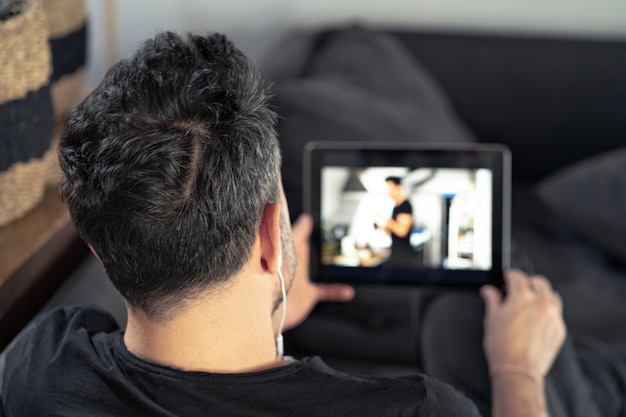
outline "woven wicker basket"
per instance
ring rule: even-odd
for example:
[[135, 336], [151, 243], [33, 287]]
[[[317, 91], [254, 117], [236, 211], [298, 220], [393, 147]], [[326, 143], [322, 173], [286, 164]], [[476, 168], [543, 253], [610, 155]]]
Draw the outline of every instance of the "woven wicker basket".
[[85, 83], [86, 41], [86, 8], [84, 0], [45, 0], [42, 4], [47, 17], [52, 55], [52, 95], [56, 118], [61, 121], [65, 119], [80, 97], [82, 89]]
[[54, 133], [54, 121], [49, 82], [51, 71], [51, 60], [46, 19], [38, 0], [12, 0], [9, 12], [0, 19], [0, 104], [0, 227], [22, 216], [37, 204], [42, 199], [51, 161], [55, 159], [55, 151], [51, 146]]

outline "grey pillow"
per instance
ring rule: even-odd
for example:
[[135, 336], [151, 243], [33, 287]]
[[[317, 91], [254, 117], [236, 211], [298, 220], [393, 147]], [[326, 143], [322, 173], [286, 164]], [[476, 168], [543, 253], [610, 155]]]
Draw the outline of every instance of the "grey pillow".
[[358, 28], [351, 28], [332, 35], [309, 61], [310, 65], [304, 77], [279, 80], [275, 85], [276, 103], [279, 115], [278, 131], [283, 151], [283, 181], [293, 217], [301, 212], [302, 192], [302, 152], [305, 144], [311, 141], [329, 140], [376, 141], [465, 142], [474, 142], [474, 138], [453, 112], [442, 89], [409, 51], [402, 46], [392, 35]]
[[536, 191], [540, 198], [580, 236], [622, 262], [626, 264], [626, 147], [586, 159], [557, 173], [538, 184]]
[[274, 44], [269, 52], [265, 54], [258, 60], [257, 65], [260, 71], [268, 78], [275, 81], [300, 76], [306, 69], [311, 55], [315, 46], [315, 36], [311, 31], [307, 30], [296, 29], [289, 32], [288, 36], [282, 37]]

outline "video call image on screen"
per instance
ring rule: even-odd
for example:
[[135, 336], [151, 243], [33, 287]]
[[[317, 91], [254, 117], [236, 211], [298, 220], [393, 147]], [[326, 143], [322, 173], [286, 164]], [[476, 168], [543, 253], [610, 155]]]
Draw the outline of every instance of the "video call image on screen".
[[429, 268], [477, 270], [491, 270], [492, 248], [492, 173], [490, 169], [436, 168], [370, 167], [364, 168], [325, 166], [321, 172], [321, 261], [323, 265], [345, 267], [376, 267], [383, 264], [406, 269]]

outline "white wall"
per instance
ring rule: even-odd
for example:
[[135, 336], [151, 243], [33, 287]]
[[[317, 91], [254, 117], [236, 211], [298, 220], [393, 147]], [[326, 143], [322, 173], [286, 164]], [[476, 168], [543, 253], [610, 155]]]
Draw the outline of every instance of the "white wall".
[[357, 18], [372, 22], [389, 24], [438, 26], [468, 28], [491, 28], [511, 30], [535, 30], [551, 32], [580, 33], [626, 33], [626, 3], [622, 0], [482, 0], [463, 1], [457, 0], [390, 0], [379, 2], [356, 0], [321, 0], [314, 2], [301, 0], [293, 1], [285, 0], [292, 3], [294, 21], [305, 24], [332, 21], [336, 22], [349, 18]]
[[605, 37], [626, 38], [626, 1], [620, 0], [402, 0], [371, 1], [367, 0], [125, 0], [87, 0], [92, 24], [90, 71], [89, 79], [96, 82], [106, 65], [104, 54], [105, 27], [103, 20], [106, 3], [115, 4], [117, 25], [114, 29], [118, 58], [128, 56], [141, 40], [162, 29], [224, 32], [230, 36], [241, 49], [254, 59], [259, 59], [278, 38], [294, 27], [309, 27], [357, 20], [376, 25], [386, 25], [456, 28], [531, 33], [554, 33], [560, 36]]

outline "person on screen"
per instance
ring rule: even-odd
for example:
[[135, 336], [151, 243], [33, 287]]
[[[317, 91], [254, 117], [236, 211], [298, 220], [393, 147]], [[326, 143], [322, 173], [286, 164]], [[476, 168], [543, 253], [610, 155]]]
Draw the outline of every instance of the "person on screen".
[[392, 217], [384, 220], [383, 230], [391, 236], [391, 247], [389, 259], [390, 265], [405, 268], [415, 268], [420, 267], [422, 263], [419, 254], [412, 247], [410, 243], [410, 236], [414, 221], [412, 204], [408, 201], [406, 193], [401, 183], [401, 178], [396, 176], [390, 176], [385, 179], [388, 190], [388, 195], [394, 200], [395, 206], [392, 213]]

